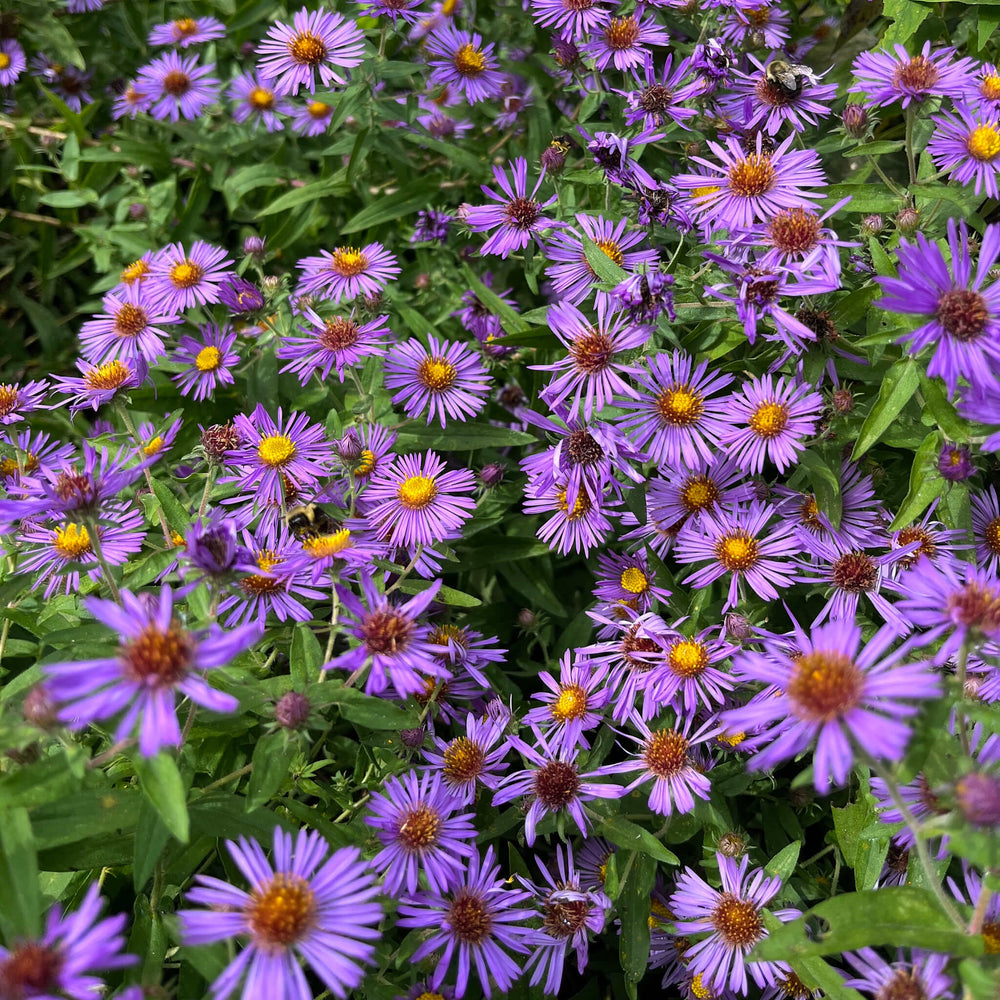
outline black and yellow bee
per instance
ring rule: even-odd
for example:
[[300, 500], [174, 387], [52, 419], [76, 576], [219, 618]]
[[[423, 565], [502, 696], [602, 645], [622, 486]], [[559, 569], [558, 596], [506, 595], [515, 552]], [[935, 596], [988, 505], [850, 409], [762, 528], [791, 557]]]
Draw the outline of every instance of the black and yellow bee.
[[783, 60], [777, 59], [772, 61], [765, 67], [764, 74], [767, 81], [781, 91], [785, 96], [793, 98], [799, 96], [806, 82], [815, 84], [819, 81], [811, 68], [802, 64], [789, 63]]
[[336, 521], [325, 511], [314, 503], [291, 507], [287, 512], [285, 520], [289, 530], [298, 540], [303, 541], [323, 535], [331, 534], [337, 530], [338, 526]]

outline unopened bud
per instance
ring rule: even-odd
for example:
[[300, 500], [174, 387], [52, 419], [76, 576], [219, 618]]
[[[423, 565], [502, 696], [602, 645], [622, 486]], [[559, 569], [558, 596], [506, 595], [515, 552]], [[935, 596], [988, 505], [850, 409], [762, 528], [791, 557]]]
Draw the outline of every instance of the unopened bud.
[[517, 615], [517, 621], [519, 626], [524, 629], [530, 629], [537, 623], [537, 615], [530, 609], [526, 608], [522, 608]]
[[684, 155], [689, 158], [701, 155], [702, 151], [702, 146], [700, 142], [694, 141], [684, 144]]
[[423, 746], [426, 735], [426, 731], [422, 728], [414, 728], [400, 731], [400, 737], [401, 741], [408, 749], [415, 750], [419, 749]]
[[559, 150], [552, 146], [548, 146], [542, 153], [540, 159], [541, 166], [548, 172], [554, 175], [558, 174], [565, 168], [565, 155]]
[[147, 214], [147, 207], [142, 203], [136, 202], [130, 204], [128, 209], [130, 218], [134, 220], [140, 220], [145, 218]]
[[870, 125], [870, 120], [867, 108], [860, 104], [847, 104], [842, 113], [842, 122], [847, 135], [855, 139], [863, 139], [867, 133]]
[[58, 725], [57, 707], [43, 686], [38, 684], [28, 692], [22, 707], [22, 714], [26, 722], [40, 729], [47, 730], [54, 728]]
[[363, 450], [363, 445], [357, 430], [350, 427], [336, 443], [335, 448], [339, 457], [346, 462], [351, 462], [356, 461], [362, 456]]
[[480, 481], [484, 487], [491, 488], [498, 486], [503, 482], [505, 471], [504, 465], [500, 463], [490, 463], [482, 468], [479, 474]]
[[261, 262], [266, 257], [266, 247], [264, 238], [257, 236], [249, 236], [244, 240], [243, 249], [244, 255], [251, 257]]
[[845, 388], [839, 388], [834, 391], [832, 398], [832, 403], [834, 412], [839, 415], [845, 415], [851, 413], [854, 408], [854, 398], [852, 392]]
[[425, 290], [431, 287], [431, 276], [426, 273], [419, 273], [415, 279], [414, 284], [418, 290]]
[[201, 444], [206, 457], [210, 463], [217, 465], [224, 465], [226, 453], [239, 447], [241, 440], [239, 433], [232, 423], [211, 425], [210, 427], [202, 431]]
[[300, 728], [307, 721], [311, 708], [311, 703], [306, 696], [294, 691], [288, 691], [278, 701], [274, 709], [275, 718], [279, 725], [286, 729], [294, 730]]
[[883, 230], [884, 226], [884, 220], [882, 216], [878, 214], [871, 214], [864, 217], [861, 223], [860, 230], [862, 236], [867, 237], [875, 236]]
[[724, 618], [724, 632], [726, 637], [740, 641], [744, 641], [750, 639], [753, 635], [753, 629], [751, 624], [747, 618], [742, 615], [735, 612], [728, 612]]
[[918, 210], [912, 207], [908, 207], [901, 210], [897, 215], [895, 221], [897, 229], [904, 235], [910, 235], [914, 233], [918, 230], [920, 222], [920, 214]]

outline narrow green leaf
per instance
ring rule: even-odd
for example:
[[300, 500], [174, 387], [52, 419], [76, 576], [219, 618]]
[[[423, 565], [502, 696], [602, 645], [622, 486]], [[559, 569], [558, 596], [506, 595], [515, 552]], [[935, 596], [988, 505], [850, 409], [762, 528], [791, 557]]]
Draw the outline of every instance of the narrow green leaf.
[[41, 929], [41, 904], [38, 879], [38, 865], [34, 835], [27, 810], [23, 808], [7, 808], [0, 811], [0, 928], [4, 928], [4, 937], [9, 941], [21, 936], [37, 937]]
[[94, 203], [99, 199], [96, 192], [90, 189], [82, 190], [68, 190], [48, 192], [39, 197], [39, 203], [45, 205], [56, 208], [75, 208]]
[[189, 840], [190, 826], [184, 785], [175, 760], [166, 752], [162, 752], [153, 757], [146, 758], [136, 753], [133, 760], [143, 793], [157, 812], [172, 835], [184, 844]]
[[374, 730], [401, 730], [415, 727], [418, 722], [417, 714], [412, 711], [407, 711], [386, 700], [368, 696], [352, 688], [331, 688], [328, 693], [329, 703], [337, 705], [345, 718], [352, 722]]
[[170, 839], [170, 832], [149, 800], [143, 802], [140, 811], [134, 841], [133, 874], [133, 887], [137, 893], [142, 890], [153, 873], [157, 862]]
[[638, 982], [645, 973], [649, 955], [650, 939], [650, 895], [655, 881], [656, 861], [646, 854], [638, 853], [629, 858], [622, 858], [622, 872], [628, 865], [628, 873], [624, 879], [618, 901], [618, 908], [621, 919], [621, 932], [619, 940], [619, 954], [621, 966], [628, 980]]
[[935, 430], [926, 436], [914, 454], [910, 475], [908, 492], [890, 528], [895, 531], [905, 527], [917, 519], [936, 497], [940, 495], [945, 482], [935, 469], [935, 461], [940, 449], [940, 433]]
[[491, 288], [487, 287], [468, 265], [463, 264], [462, 269], [463, 274], [471, 289], [482, 304], [498, 317], [503, 328], [510, 336], [526, 330], [530, 326], [514, 310], [511, 306], [497, 295]]
[[664, 846], [650, 831], [618, 815], [605, 818], [600, 824], [599, 833], [618, 846], [633, 850], [667, 864], [679, 865], [679, 858]]
[[402, 188], [393, 194], [376, 196], [375, 200], [350, 218], [340, 229], [341, 234], [349, 234], [367, 229], [389, 221], [413, 214], [428, 206], [428, 188], [425, 180], [419, 180]]
[[343, 196], [352, 190], [339, 174], [326, 179], [313, 181], [300, 188], [294, 189], [280, 196], [268, 205], [256, 211], [256, 217], [260, 218], [287, 212], [291, 209], [308, 204], [322, 198], [330, 198]]
[[860, 431], [851, 456], [851, 461], [857, 461], [876, 443], [893, 423], [906, 405], [912, 398], [920, 382], [919, 369], [912, 360], [907, 359], [894, 364], [885, 375], [880, 388], [879, 396], [865, 420]]
[[840, 477], [822, 456], [812, 449], [808, 449], [799, 454], [800, 464], [807, 470], [818, 508], [829, 520], [834, 530], [839, 529], [842, 513], [842, 500], [840, 486]]
[[[438, 591], [435, 598], [437, 602], [456, 607], [481, 607], [482, 601], [474, 596], [450, 587], [442, 586]], [[430, 586], [430, 581], [408, 579], [399, 585], [399, 589], [403, 594], [412, 595], [423, 592]]]
[[921, 373], [920, 386], [927, 409], [936, 421], [941, 430], [951, 442], [964, 443], [969, 442], [969, 424], [959, 416], [954, 406], [948, 398], [940, 379], [930, 379]]
[[192, 515], [182, 506], [168, 486], [166, 482], [154, 477], [152, 481], [154, 494], [167, 520], [167, 527], [183, 536], [186, 534], [191, 525]]
[[279, 732], [267, 735], [258, 740], [254, 747], [252, 759], [253, 766], [247, 791], [246, 810], [250, 812], [259, 807], [266, 805], [279, 788], [288, 773], [290, 765], [296, 754], [296, 745], [285, 738], [285, 734]]
[[317, 679], [323, 662], [323, 650], [315, 634], [307, 624], [299, 623], [293, 633], [290, 652], [290, 672], [294, 688], [300, 689]]
[[533, 434], [511, 429], [480, 424], [475, 425], [455, 424], [444, 428], [435, 427], [419, 428], [409, 427], [398, 435], [397, 446], [401, 451], [422, 451], [429, 448], [444, 451], [468, 451], [486, 448], [504, 448], [534, 443], [538, 440]]
[[786, 882], [794, 872], [799, 857], [802, 841], [795, 841], [778, 852], [765, 866], [766, 875], [780, 877], [782, 882]]
[[593, 241], [583, 234], [583, 247], [588, 264], [599, 280], [610, 285], [618, 285], [628, 278], [628, 273], [620, 266]]

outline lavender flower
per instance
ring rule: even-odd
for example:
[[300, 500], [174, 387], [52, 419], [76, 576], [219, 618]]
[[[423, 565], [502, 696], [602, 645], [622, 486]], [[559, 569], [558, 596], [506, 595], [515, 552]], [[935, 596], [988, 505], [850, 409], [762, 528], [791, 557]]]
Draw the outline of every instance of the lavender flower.
[[289, 362], [279, 371], [297, 373], [301, 385], [305, 386], [314, 374], [325, 383], [335, 367], [340, 382], [344, 381], [345, 372], [366, 358], [383, 354], [385, 344], [393, 334], [386, 324], [389, 315], [383, 314], [365, 323], [357, 321], [354, 309], [349, 316], [338, 315], [325, 319], [309, 306], [301, 310], [305, 325], [300, 323], [298, 328], [304, 336], [283, 336], [275, 357]]
[[439, 737], [434, 737], [434, 749], [424, 749], [424, 756], [430, 769], [440, 772], [443, 784], [457, 802], [468, 805], [474, 802], [479, 785], [495, 791], [500, 779], [499, 773], [507, 768], [505, 760], [508, 750], [508, 744], [503, 725], [492, 719], [481, 720], [469, 712], [465, 725], [465, 734], [446, 742]]
[[950, 96], [965, 90], [970, 83], [974, 62], [969, 58], [954, 59], [955, 49], [950, 47], [932, 50], [930, 41], [926, 41], [920, 53], [911, 57], [904, 46], [898, 43], [893, 46], [895, 54], [885, 51], [864, 51], [855, 58], [852, 68], [858, 82], [849, 87], [849, 92], [865, 94], [874, 106], [885, 106], [900, 100], [903, 108], [932, 96]]
[[170, 52], [139, 68], [134, 89], [144, 95], [145, 109], [157, 119], [168, 119], [175, 122], [182, 118], [190, 120], [197, 119], [205, 108], [216, 99], [220, 80], [210, 75], [215, 65], [200, 66], [196, 55], [183, 57], [175, 52]]
[[221, 283], [230, 276], [230, 259], [223, 249], [196, 239], [188, 254], [180, 243], [170, 244], [151, 261], [148, 280], [144, 283], [151, 301], [169, 314], [178, 314], [194, 306], [219, 302]]
[[643, 12], [640, 7], [632, 15], [611, 18], [609, 22], [600, 27], [592, 41], [583, 47], [582, 51], [594, 59], [597, 70], [602, 72], [611, 64], [619, 71], [629, 71], [643, 64], [651, 57], [650, 46], [666, 46], [669, 42], [669, 34], [650, 17], [642, 17]]
[[282, 131], [284, 127], [277, 114], [291, 114], [292, 108], [290, 102], [278, 98], [274, 90], [260, 82], [254, 74], [249, 72], [238, 75], [232, 82], [227, 91], [227, 98], [237, 103], [232, 115], [237, 122], [244, 123], [251, 119], [255, 128], [262, 123], [268, 132]]
[[198, 18], [182, 18], [155, 26], [150, 30], [148, 41], [150, 45], [160, 46], [171, 45], [182, 48], [225, 37], [225, 26], [214, 17], [207, 16]]
[[337, 247], [332, 253], [321, 249], [319, 256], [307, 257], [299, 260], [296, 266], [303, 272], [298, 289], [299, 294], [317, 295], [337, 303], [344, 299], [349, 300], [365, 295], [378, 294], [400, 271], [395, 256], [384, 248], [382, 244], [374, 242], [361, 248], [346, 246]]
[[11, 38], [5, 38], [0, 41], [0, 86], [7, 87], [12, 86], [26, 67], [26, 62], [24, 50], [16, 40]]
[[608, 0], [531, 0], [532, 18], [537, 25], [548, 29], [562, 36], [573, 38], [582, 38], [594, 31], [604, 27], [610, 19], [610, 11], [604, 4]]
[[61, 403], [68, 404], [71, 414], [86, 409], [98, 410], [100, 406], [110, 402], [120, 393], [139, 387], [148, 377], [148, 366], [142, 358], [136, 358], [128, 362], [116, 359], [102, 364], [91, 364], [81, 359], [75, 363], [82, 376], [53, 377], [52, 386], [54, 391], [66, 393], [69, 398]]
[[431, 73], [428, 79], [428, 86], [442, 85], [463, 95], [470, 105], [499, 96], [504, 78], [494, 58], [494, 46], [491, 42], [483, 47], [481, 34], [455, 29], [449, 22], [434, 29], [425, 42], [426, 51], [433, 57], [429, 61]]
[[209, 323], [199, 328], [200, 338], [184, 336], [179, 339], [177, 347], [171, 358], [172, 362], [184, 365], [185, 369], [171, 377], [179, 386], [182, 396], [192, 396], [197, 402], [211, 398], [219, 386], [234, 384], [234, 377], [231, 370], [240, 362], [240, 355], [232, 350], [237, 338], [236, 332], [226, 327], [220, 327], [213, 323]]
[[0, 383], [0, 425], [9, 425], [24, 420], [27, 414], [39, 408], [47, 393], [48, 387], [44, 380], [33, 380], [22, 383]]
[[891, 965], [871, 948], [863, 948], [858, 951], [845, 953], [843, 957], [857, 974], [844, 982], [845, 987], [863, 990], [874, 998], [890, 997], [903, 991], [941, 1000], [953, 1000], [953, 979], [944, 971], [950, 957], [945, 954], [935, 954], [913, 950], [912, 961], [906, 961], [902, 949], [897, 949], [896, 959]]

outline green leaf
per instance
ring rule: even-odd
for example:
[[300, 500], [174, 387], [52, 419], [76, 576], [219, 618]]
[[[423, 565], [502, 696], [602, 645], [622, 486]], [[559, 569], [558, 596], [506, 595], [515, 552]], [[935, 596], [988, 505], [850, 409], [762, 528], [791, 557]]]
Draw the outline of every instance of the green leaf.
[[56, 208], [75, 208], [94, 203], [99, 199], [96, 192], [90, 189], [82, 190], [68, 190], [48, 192], [39, 197], [39, 203], [45, 205]]
[[850, 458], [855, 463], [877, 442], [893, 423], [906, 405], [912, 398], [919, 385], [920, 379], [919, 369], [912, 360], [907, 359], [894, 364], [886, 374], [882, 382], [878, 398], [863, 423]]
[[296, 745], [285, 738], [284, 733], [279, 732], [264, 736], [255, 743], [252, 759], [253, 766], [247, 791], [246, 808], [248, 812], [265, 805], [279, 789], [288, 772], [297, 751]]
[[422, 451], [428, 449], [447, 451], [470, 451], [485, 448], [504, 448], [529, 444], [537, 441], [535, 435], [511, 429], [480, 424], [473, 425], [455, 424], [442, 429], [437, 427], [417, 428], [409, 427], [398, 435], [397, 446], [400, 451]]
[[646, 972], [650, 943], [650, 895], [655, 881], [656, 863], [653, 857], [638, 853], [629, 858], [622, 858], [622, 871], [628, 868], [617, 903], [621, 921], [621, 932], [619, 940], [619, 954], [621, 966], [628, 980], [638, 982]]
[[889, 530], [898, 530], [914, 522], [941, 492], [945, 482], [936, 470], [935, 461], [940, 449], [940, 434], [936, 429], [926, 436], [914, 454], [910, 475], [908, 492]]
[[[482, 601], [474, 596], [447, 586], [441, 586], [437, 592], [434, 600], [447, 605], [457, 607], [478, 607], [482, 605]], [[398, 588], [403, 594], [412, 595], [423, 592], [431, 585], [431, 581], [409, 579], [402, 582]]]
[[352, 688], [332, 687], [327, 694], [330, 703], [338, 706], [342, 715], [351, 722], [375, 730], [401, 730], [415, 727], [418, 723], [417, 714], [413, 711], [407, 711], [386, 700], [368, 696]]
[[896, 270], [892, 260], [886, 252], [879, 241], [874, 237], [870, 237], [868, 242], [869, 250], [877, 274], [881, 276], [896, 277]]
[[350, 218], [339, 230], [342, 235], [361, 231], [388, 221], [411, 215], [428, 206], [429, 190], [426, 181], [422, 179], [404, 187], [393, 194], [377, 196], [375, 200]]
[[170, 833], [156, 810], [149, 801], [143, 801], [140, 811], [134, 842], [133, 873], [133, 886], [136, 893], [141, 891], [153, 873], [157, 862], [170, 839]]
[[927, 409], [949, 441], [963, 444], [970, 440], [968, 423], [959, 416], [954, 406], [948, 398], [942, 383], [939, 379], [930, 379], [921, 373], [920, 386]]
[[781, 878], [782, 882], [786, 882], [794, 872], [799, 857], [802, 841], [795, 841], [778, 852], [765, 866], [765, 871], [768, 876], [777, 876]]
[[605, 253], [595, 242], [586, 235], [582, 235], [584, 252], [588, 263], [590, 267], [601, 281], [610, 285], [619, 285], [629, 277], [628, 273]]
[[[884, 945], [921, 948], [960, 957], [983, 954], [982, 938], [973, 938], [954, 926], [929, 890], [903, 886], [839, 895], [812, 907], [802, 917], [773, 930], [768, 938], [756, 946], [750, 957], [754, 960], [793, 960], [799, 957], [830, 955], [865, 947]], [[827, 928], [821, 931], [811, 930], [822, 920]]]
[[290, 663], [290, 672], [293, 684], [296, 689], [301, 689], [318, 678], [323, 662], [323, 650], [313, 630], [307, 624], [299, 623], [293, 633], [289, 657]]
[[603, 820], [599, 827], [599, 833], [618, 846], [635, 851], [667, 864], [678, 865], [680, 860], [646, 829], [618, 815], [614, 815]]
[[884, 0], [883, 15], [895, 22], [889, 29], [884, 32], [881, 43], [886, 48], [894, 44], [907, 45], [930, 13], [929, 8], [911, 0]]
[[818, 508], [829, 520], [834, 530], [839, 530], [842, 512], [842, 500], [840, 488], [840, 477], [823, 458], [820, 454], [813, 450], [808, 449], [799, 454], [799, 461], [807, 470]]
[[463, 276], [480, 302], [499, 318], [502, 327], [508, 334], [513, 335], [527, 330], [529, 326], [514, 310], [509, 304], [502, 299], [490, 288], [486, 286], [467, 264], [462, 264], [462, 270]]
[[41, 929], [41, 902], [39, 892], [38, 864], [34, 836], [27, 810], [23, 808], [6, 808], [0, 811], [0, 904], [0, 925], [4, 930], [4, 937], [9, 941], [17, 937], [37, 937]]
[[844, 149], [841, 154], [846, 157], [853, 157], [865, 155], [875, 156], [883, 154], [894, 153], [904, 149], [906, 144], [903, 140], [896, 141], [875, 141], [864, 143]]
[[339, 174], [326, 179], [313, 181], [300, 188], [285, 193], [263, 208], [256, 210], [255, 217], [260, 218], [287, 212], [291, 209], [308, 204], [322, 198], [330, 198], [341, 197], [351, 192], [351, 188]]
[[[106, 844], [110, 841], [122, 838], [126, 831], [133, 831], [138, 819], [142, 797], [137, 791], [97, 788], [66, 796], [32, 811], [32, 824], [39, 851], [71, 844], [95, 838]], [[130, 850], [126, 855], [125, 864], [131, 858]]]
[[479, 567], [489, 567], [501, 562], [505, 562], [535, 559], [549, 555], [551, 551], [547, 544], [534, 538], [510, 537], [504, 536], [501, 541], [496, 541], [476, 546], [462, 547], [461, 552], [461, 563], [463, 570]]
[[191, 525], [192, 516], [179, 502], [167, 484], [160, 479], [154, 477], [152, 481], [153, 489], [156, 499], [166, 518], [168, 527], [182, 536], [186, 535]]
[[190, 825], [184, 785], [176, 761], [165, 750], [154, 757], [144, 757], [138, 754], [133, 759], [142, 792], [157, 812], [172, 835], [184, 844], [189, 841]]
[[853, 868], [862, 831], [878, 818], [878, 813], [866, 798], [861, 798], [845, 807], [841, 808], [834, 807], [831, 811], [838, 845], [845, 863]]

